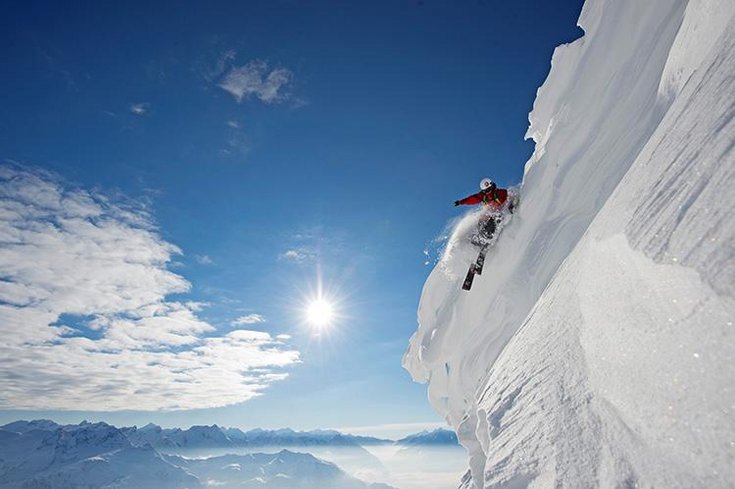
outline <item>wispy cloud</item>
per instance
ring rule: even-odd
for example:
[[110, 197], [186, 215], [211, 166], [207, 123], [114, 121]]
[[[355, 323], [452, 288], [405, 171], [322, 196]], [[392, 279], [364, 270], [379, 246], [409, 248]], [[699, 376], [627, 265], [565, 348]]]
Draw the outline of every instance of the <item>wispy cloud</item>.
[[279, 259], [286, 261], [297, 263], [309, 263], [314, 261], [316, 257], [314, 252], [305, 248], [300, 248], [296, 249], [291, 249], [287, 250], [279, 255]]
[[194, 68], [207, 82], [215, 83], [232, 65], [237, 55], [237, 51], [230, 49], [223, 52], [217, 56], [216, 60], [212, 64], [210, 54], [198, 60], [195, 64]]
[[[262, 323], [266, 321], [263, 315], [257, 314], [251, 314], [243, 316], [238, 318], [231, 322], [231, 325], [236, 326], [246, 325], [251, 324]], [[279, 336], [277, 339], [284, 339]]]
[[[215, 56], [210, 52], [195, 62], [193, 68], [206, 83], [205, 88], [217, 87], [227, 92], [239, 103], [256, 100], [269, 105], [287, 103], [293, 110], [308, 104], [303, 98], [295, 96], [292, 92], [295, 77], [292, 71], [282, 66], [274, 66], [262, 59], [252, 59], [242, 64], [244, 60], [238, 60], [238, 53], [234, 50], [228, 49]], [[223, 145], [219, 150], [220, 155], [227, 158], [241, 158], [248, 155], [253, 146], [250, 134], [245, 131], [241, 122], [231, 119], [226, 121], [227, 135]]]
[[228, 120], [225, 124], [227, 128], [227, 133], [226, 146], [220, 150], [220, 154], [224, 156], [243, 156], [248, 154], [251, 149], [251, 143], [250, 139], [243, 128], [241, 123], [234, 120]]
[[219, 334], [213, 326], [197, 316], [203, 304], [166, 299], [171, 294], [186, 293], [191, 283], [168, 268], [172, 258], [181, 250], [162, 239], [148, 210], [140, 205], [68, 185], [52, 174], [11, 165], [0, 165], [0, 181], [0, 313], [0, 409], [27, 409], [144, 410], [205, 408], [241, 402], [258, 395], [267, 385], [287, 375], [281, 369], [299, 361], [299, 354], [268, 333], [240, 330]]
[[229, 129], [229, 135], [227, 141], [227, 147], [225, 151], [226, 154], [234, 154], [245, 155], [250, 151], [251, 147], [250, 140], [245, 132], [239, 124], [233, 121], [229, 121], [227, 125]]
[[150, 103], [146, 102], [140, 102], [142, 103], [138, 103], [132, 104], [129, 108], [130, 112], [136, 115], [140, 116], [146, 114], [150, 109]]
[[254, 97], [267, 104], [283, 102], [289, 99], [290, 95], [288, 89], [293, 79], [293, 73], [285, 68], [270, 68], [267, 62], [260, 60], [253, 60], [244, 65], [231, 68], [219, 81], [218, 86], [228, 92], [239, 102]]
[[[286, 243], [285, 250], [278, 254], [278, 260], [296, 264], [309, 265], [327, 259], [335, 263], [347, 259], [353, 262], [357, 255], [353, 249], [348, 252], [349, 246], [355, 239], [339, 229], [327, 229], [322, 226], [314, 226], [304, 228], [288, 235], [284, 235], [282, 240]], [[363, 257], [365, 253], [361, 251], [358, 256]]]
[[194, 255], [194, 258], [197, 263], [201, 265], [210, 265], [214, 263], [214, 261], [207, 255]]

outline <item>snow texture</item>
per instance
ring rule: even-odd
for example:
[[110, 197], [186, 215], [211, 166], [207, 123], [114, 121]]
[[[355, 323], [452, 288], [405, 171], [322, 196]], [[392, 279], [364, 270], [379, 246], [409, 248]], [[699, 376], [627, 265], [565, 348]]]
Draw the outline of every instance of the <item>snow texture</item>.
[[484, 270], [469, 293], [461, 290], [461, 279], [476, 251], [463, 239], [478, 217], [472, 212], [458, 222], [443, 255], [424, 286], [418, 312], [419, 324], [403, 360], [415, 380], [429, 383], [429, 400], [454, 428], [470, 456], [470, 471], [462, 481], [463, 488], [576, 487], [731, 487], [735, 480], [735, 345], [732, 332], [735, 313], [735, 212], [735, 155], [735, 2], [730, 0], [640, 1], [588, 0], [578, 20], [586, 35], [554, 52], [550, 74], [538, 92], [527, 135], [537, 143], [520, 187], [521, 205], [487, 257]]

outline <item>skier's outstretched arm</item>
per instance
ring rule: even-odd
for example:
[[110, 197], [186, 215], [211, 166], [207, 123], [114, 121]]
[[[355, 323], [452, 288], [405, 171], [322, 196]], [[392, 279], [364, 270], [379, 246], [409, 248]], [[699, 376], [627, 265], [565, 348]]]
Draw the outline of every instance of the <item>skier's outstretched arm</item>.
[[469, 196], [460, 200], [455, 201], [454, 204], [455, 206], [462, 205], [470, 205], [477, 204], [482, 202], [482, 198], [480, 193], [478, 193]]

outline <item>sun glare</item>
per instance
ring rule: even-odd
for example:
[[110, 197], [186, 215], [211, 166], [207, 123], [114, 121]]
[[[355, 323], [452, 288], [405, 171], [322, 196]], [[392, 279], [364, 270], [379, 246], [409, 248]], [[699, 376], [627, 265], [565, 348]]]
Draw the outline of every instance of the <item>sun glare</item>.
[[308, 322], [313, 326], [320, 327], [328, 326], [331, 322], [333, 320], [334, 314], [333, 308], [331, 304], [323, 299], [314, 299], [308, 306], [306, 313]]

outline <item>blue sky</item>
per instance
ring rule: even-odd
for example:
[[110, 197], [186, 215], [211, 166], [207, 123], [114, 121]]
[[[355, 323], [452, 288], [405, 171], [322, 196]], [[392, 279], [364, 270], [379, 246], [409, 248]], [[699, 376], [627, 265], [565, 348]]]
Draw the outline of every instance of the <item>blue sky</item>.
[[[441, 420], [429, 409], [424, 386], [414, 384], [399, 363], [413, 329], [421, 285], [430, 271], [424, 252], [456, 212], [451, 202], [475, 191], [481, 177], [490, 176], [502, 185], [518, 183], [533, 145], [523, 139], [536, 91], [548, 72], [553, 47], [582, 35], [576, 24], [581, 1], [423, 2], [143, 2], [83, 6], [49, 2], [4, 2], [0, 47], [0, 147], [4, 210], [14, 210], [3, 232], [37, 231], [0, 260], [0, 272], [7, 290], [0, 292], [0, 308], [8, 344], [0, 377], [6, 394], [0, 397], [0, 421], [43, 416], [67, 422], [98, 418], [117, 424], [221, 424], [240, 427], [349, 428], [408, 424], [406, 431]], [[304, 309], [319, 283], [337, 304], [338, 320], [319, 336], [304, 322]], [[172, 377], [148, 375], [135, 362], [175, 375], [192, 368], [192, 350], [208, 369], [188, 390], [167, 392]], [[165, 400], [179, 397], [184, 410], [161, 410]], [[125, 369], [125, 387], [119, 386], [112, 369]], [[43, 196], [56, 193], [67, 197], [49, 205]], [[254, 384], [262, 395], [243, 402]], [[261, 332], [247, 337], [231, 334], [239, 329]]]

